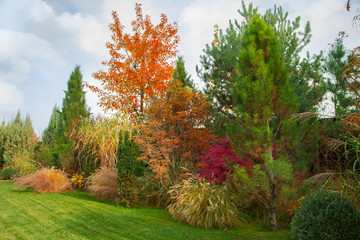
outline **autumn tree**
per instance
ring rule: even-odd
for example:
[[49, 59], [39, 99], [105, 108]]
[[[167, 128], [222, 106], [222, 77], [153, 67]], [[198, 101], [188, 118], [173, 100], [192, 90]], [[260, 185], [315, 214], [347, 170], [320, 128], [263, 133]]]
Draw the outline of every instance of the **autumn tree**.
[[276, 214], [277, 208], [276, 202], [280, 192], [282, 183], [290, 180], [291, 173], [289, 176], [282, 174], [285, 172], [292, 173], [292, 165], [287, 160], [288, 156], [279, 149], [277, 158], [274, 158], [273, 151], [275, 147], [286, 144], [284, 138], [291, 127], [290, 114], [296, 111], [297, 99], [291, 88], [280, 43], [273, 30], [259, 15], [255, 15], [246, 27], [241, 43], [241, 49], [239, 55], [239, 59], [236, 68], [236, 76], [234, 81], [232, 94], [235, 105], [234, 108], [235, 120], [231, 126], [228, 126], [227, 132], [237, 153], [241, 156], [250, 156], [254, 162], [260, 164], [261, 168], [266, 174], [269, 188], [267, 193], [269, 202], [267, 206], [269, 215], [269, 223], [272, 230], [277, 230]]
[[162, 14], [158, 25], [152, 24], [149, 15], [143, 16], [141, 4], [136, 4], [135, 8], [136, 12], [136, 19], [131, 23], [133, 34], [125, 33], [124, 28], [119, 19], [118, 14], [114, 11], [112, 14], [114, 21], [109, 27], [112, 33], [111, 41], [106, 44], [111, 57], [110, 61], [104, 61], [103, 65], [107, 67], [107, 71], [101, 70], [93, 74], [94, 78], [101, 82], [102, 88], [88, 85], [91, 90], [97, 93], [100, 99], [99, 105], [105, 110], [109, 110], [124, 111], [136, 117], [141, 117], [144, 113], [144, 111], [154, 97], [165, 91], [172, 76], [174, 69], [174, 63], [172, 60], [176, 55], [179, 38], [177, 34], [178, 29], [176, 23], [169, 23], [166, 15]]
[[175, 80], [171, 83], [166, 95], [153, 102], [148, 108], [146, 117], [140, 129], [140, 133], [137, 138], [137, 143], [141, 146], [143, 151], [140, 159], [149, 164], [158, 179], [162, 182], [164, 186], [176, 185], [186, 174], [196, 168], [197, 158], [203, 151], [207, 149], [209, 142], [213, 137], [209, 129], [204, 127], [204, 125], [210, 113], [208, 109], [210, 104], [206, 97], [200, 93], [196, 93], [191, 89], [180, 82]]

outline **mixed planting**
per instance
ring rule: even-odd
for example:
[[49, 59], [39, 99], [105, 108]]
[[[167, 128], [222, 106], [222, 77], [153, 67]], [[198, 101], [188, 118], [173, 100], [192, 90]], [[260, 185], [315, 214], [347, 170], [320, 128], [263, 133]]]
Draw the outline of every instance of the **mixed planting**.
[[[177, 55], [178, 29], [176, 23], [169, 23], [165, 15], [161, 15], [159, 24], [155, 25], [142, 12], [141, 3], [135, 6], [136, 18], [132, 23], [132, 33], [126, 32], [116, 12], [112, 12], [114, 21], [109, 26], [112, 36], [107, 45], [111, 59], [103, 62], [106, 69], [92, 74], [102, 87], [93, 86], [83, 81], [79, 65], [71, 73], [62, 106], [55, 106], [48, 126], [39, 139], [34, 132], [29, 115], [24, 121], [19, 113], [13, 121], [0, 125], [0, 179], [13, 179], [15, 183], [41, 193], [80, 190], [88, 191], [92, 197], [103, 200], [110, 200], [129, 208], [142, 205], [165, 208], [176, 221], [204, 228], [224, 228], [260, 222], [273, 231], [282, 228], [291, 228], [293, 239], [355, 239], [360, 233], [360, 138], [359, 67], [360, 47], [349, 51], [343, 45], [344, 33], [340, 33], [326, 53], [300, 55], [311, 40], [310, 22], [302, 30], [299, 17], [290, 20], [286, 11], [276, 6], [261, 15], [256, 7], [242, 3], [241, 20], [230, 21], [227, 29], [214, 28], [214, 40], [204, 48], [200, 66], [196, 66], [198, 75], [205, 85], [203, 89], [198, 89], [186, 71], [183, 57]], [[100, 107], [112, 114], [93, 116], [86, 104], [83, 85], [98, 95]], [[326, 95], [330, 95], [331, 106], [334, 110], [334, 116], [324, 116], [322, 107]]]

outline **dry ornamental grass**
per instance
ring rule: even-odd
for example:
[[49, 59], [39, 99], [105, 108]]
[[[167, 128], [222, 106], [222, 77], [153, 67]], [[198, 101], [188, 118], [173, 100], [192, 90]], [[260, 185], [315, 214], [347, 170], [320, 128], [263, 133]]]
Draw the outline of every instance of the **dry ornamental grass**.
[[53, 168], [42, 168], [33, 174], [28, 176], [21, 177], [14, 180], [15, 184], [18, 186], [22, 186], [31, 188], [35, 192], [45, 193], [56, 192], [63, 192], [69, 190], [71, 190], [71, 186], [70, 181], [64, 172]]

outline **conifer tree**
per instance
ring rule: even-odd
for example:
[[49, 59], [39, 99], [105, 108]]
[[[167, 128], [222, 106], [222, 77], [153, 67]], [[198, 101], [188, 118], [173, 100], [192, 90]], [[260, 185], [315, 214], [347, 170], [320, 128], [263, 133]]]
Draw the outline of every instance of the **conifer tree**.
[[[251, 3], [247, 6], [242, 1], [242, 9], [237, 10], [244, 20], [240, 22], [236, 20], [229, 22], [229, 27], [224, 31], [215, 32], [216, 44], [207, 45], [201, 58], [201, 67], [197, 67], [197, 72], [200, 77], [205, 83], [204, 92], [214, 104], [212, 112], [213, 118], [212, 125], [220, 136], [225, 131], [223, 131], [228, 119], [233, 119], [233, 101], [231, 87], [233, 83], [235, 72], [235, 68], [241, 48], [241, 40], [245, 27], [258, 12], [258, 8]], [[311, 56], [307, 53], [306, 57], [301, 59], [299, 54], [310, 41], [311, 35], [310, 23], [308, 21], [302, 31], [300, 31], [300, 16], [293, 21], [289, 21], [288, 13], [283, 11], [282, 7], [274, 6], [274, 9], [269, 9], [261, 17], [266, 23], [272, 27], [281, 43], [281, 51], [284, 56], [285, 65], [288, 69], [288, 75], [290, 83], [299, 100], [300, 104], [298, 110], [300, 112], [313, 111], [325, 93], [322, 65], [322, 53]]]
[[195, 89], [195, 86], [193, 80], [192, 81], [190, 74], [189, 76], [185, 69], [185, 63], [182, 56], [179, 56], [176, 62], [176, 67], [173, 74], [173, 79], [182, 83], [184, 85], [182, 86], [187, 86], [191, 88], [191, 89]]
[[335, 116], [341, 115], [339, 111], [339, 107], [342, 107], [343, 109], [350, 110], [351, 106], [354, 106], [353, 97], [349, 92], [345, 74], [346, 67], [349, 62], [350, 53], [348, 54], [344, 45], [342, 37], [338, 37], [333, 45], [332, 44], [325, 61], [324, 66], [325, 71], [329, 74], [329, 78], [328, 78], [326, 83], [327, 89], [332, 95], [331, 100], [333, 104]]
[[67, 84], [68, 86], [67, 91], [65, 91], [65, 97], [63, 100], [62, 111], [62, 115], [64, 122], [64, 128], [65, 132], [71, 131], [73, 126], [77, 123], [78, 120], [82, 117], [86, 118], [90, 116], [90, 112], [87, 106], [86, 107], [85, 93], [83, 89], [82, 75], [80, 70], [80, 66], [76, 66], [71, 74]]
[[261, 19], [259, 15], [255, 15], [245, 28], [241, 44], [238, 63], [236, 67], [236, 75], [234, 79], [232, 95], [233, 96], [235, 121], [227, 130], [235, 150], [242, 156], [251, 156], [255, 163], [260, 164], [267, 177], [268, 183], [268, 193], [270, 196], [268, 205], [269, 219], [270, 226], [272, 230], [277, 230], [276, 213], [276, 202], [280, 192], [282, 183], [291, 179], [292, 168], [290, 163], [286, 161], [287, 155], [279, 150], [276, 160], [273, 155], [273, 151], [276, 146], [282, 146], [283, 138], [290, 126], [290, 114], [296, 111], [297, 103], [297, 99], [290, 86], [288, 75], [280, 43], [270, 26], [266, 25], [265, 21]]
[[81, 165], [78, 158], [78, 154], [75, 150], [74, 152], [72, 146], [72, 141], [69, 137], [74, 127], [79, 122], [81, 118], [88, 118], [90, 115], [90, 111], [86, 104], [85, 97], [85, 93], [83, 89], [82, 75], [80, 70], [80, 66], [76, 66], [71, 74], [67, 84], [68, 86], [65, 92], [65, 97], [63, 100], [62, 111], [61, 113], [62, 123], [60, 126], [59, 153], [62, 167], [68, 171], [75, 172], [80, 169]]

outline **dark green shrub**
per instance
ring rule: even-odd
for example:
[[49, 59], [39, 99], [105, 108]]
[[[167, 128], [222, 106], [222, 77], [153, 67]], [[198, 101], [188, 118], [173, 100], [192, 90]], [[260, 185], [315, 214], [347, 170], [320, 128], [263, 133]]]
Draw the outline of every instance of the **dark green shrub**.
[[126, 132], [120, 133], [119, 145], [117, 155], [117, 162], [116, 166], [118, 174], [117, 173], [117, 178], [119, 186], [119, 193], [121, 201], [126, 204], [126, 207], [132, 207], [136, 203], [138, 198], [137, 193], [137, 189], [135, 185], [136, 177], [142, 175], [142, 162], [136, 160], [140, 155], [140, 151], [139, 147], [131, 138], [129, 131], [124, 131]]
[[0, 171], [0, 179], [5, 180], [7, 180], [13, 178], [15, 175], [15, 170], [12, 168], [5, 168], [1, 170]]
[[310, 195], [302, 201], [301, 207], [296, 212], [292, 220], [291, 224], [292, 238], [298, 240], [336, 240], [354, 240], [360, 238], [360, 215], [353, 204], [352, 204], [340, 194], [336, 194], [325, 192], [323, 189]]

